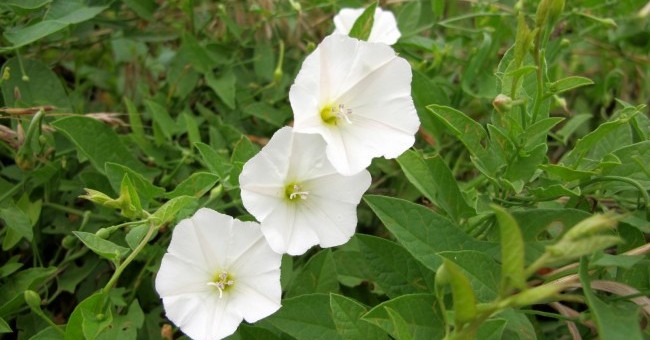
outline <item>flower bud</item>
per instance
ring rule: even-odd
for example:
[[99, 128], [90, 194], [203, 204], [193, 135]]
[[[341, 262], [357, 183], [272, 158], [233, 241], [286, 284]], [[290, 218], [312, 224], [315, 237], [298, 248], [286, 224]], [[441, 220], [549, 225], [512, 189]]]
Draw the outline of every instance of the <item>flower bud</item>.
[[64, 237], [61, 242], [61, 246], [65, 249], [71, 249], [75, 246], [77, 239], [75, 236], [71, 235], [68, 235]]
[[41, 308], [41, 299], [38, 293], [32, 290], [27, 290], [25, 291], [24, 292], [24, 297], [25, 301], [29, 307], [33, 310], [40, 310]]
[[109, 230], [105, 228], [102, 228], [96, 231], [95, 235], [103, 239], [107, 239], [110, 235], [111, 234]]
[[86, 199], [98, 204], [113, 208], [119, 208], [121, 205], [119, 200], [114, 199], [103, 193], [99, 191], [91, 189], [85, 188], [83, 189], [86, 190], [86, 195], [81, 195], [80, 198]]
[[557, 285], [543, 285], [528, 289], [521, 292], [512, 297], [512, 305], [517, 307], [522, 306], [527, 306], [540, 303], [556, 295], [562, 291], [565, 287], [561, 285]]
[[512, 100], [509, 96], [502, 94], [498, 94], [495, 98], [492, 103], [494, 108], [500, 113], [504, 114], [510, 112], [512, 108]]

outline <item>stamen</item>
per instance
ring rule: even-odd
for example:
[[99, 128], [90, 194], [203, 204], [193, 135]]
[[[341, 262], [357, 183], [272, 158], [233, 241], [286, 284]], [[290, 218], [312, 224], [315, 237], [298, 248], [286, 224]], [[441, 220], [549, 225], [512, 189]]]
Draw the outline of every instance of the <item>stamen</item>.
[[219, 298], [223, 298], [223, 293], [227, 288], [235, 284], [234, 280], [230, 279], [229, 280], [229, 275], [227, 272], [223, 272], [218, 275], [218, 276], [216, 281], [206, 283], [208, 286], [212, 286], [217, 288], [219, 292]]
[[[339, 104], [338, 107], [338, 111], [334, 112], [339, 119], [344, 119], [348, 124], [352, 124], [350, 117], [352, 114], [352, 110], [350, 109], [346, 109], [344, 104]], [[331, 109], [334, 111], [334, 108]]]
[[304, 200], [308, 198], [309, 192], [307, 191], [301, 191], [302, 189], [299, 185], [295, 184], [294, 184], [292, 188], [294, 190], [290, 193], [289, 198], [290, 200], [297, 199], [295, 198], [299, 197]]

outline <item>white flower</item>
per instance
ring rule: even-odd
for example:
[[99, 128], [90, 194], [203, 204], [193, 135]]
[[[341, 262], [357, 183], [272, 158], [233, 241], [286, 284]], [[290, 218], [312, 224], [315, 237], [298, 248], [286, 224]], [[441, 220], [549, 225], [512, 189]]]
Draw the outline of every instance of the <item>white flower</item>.
[[332, 35], [325, 38], [322, 42], [305, 60], [290, 90], [289, 96], [294, 115], [294, 129], [296, 133], [318, 133], [327, 141], [327, 157], [336, 169], [344, 175], [352, 175], [368, 167], [373, 157], [395, 158], [413, 145], [420, 122], [411, 97], [411, 69], [409, 63], [396, 55], [392, 48], [384, 44], [363, 42], [343, 35]]
[[266, 146], [255, 156], [245, 164], [239, 178], [243, 203], [246, 209], [261, 222], [261, 229], [272, 249], [279, 253], [287, 253], [291, 255], [300, 255], [312, 246], [318, 244], [323, 247], [333, 247], [347, 242], [354, 233], [357, 222], [356, 208], [363, 194], [369, 187], [371, 180], [370, 174], [364, 170], [352, 176], [341, 176], [325, 157], [325, 143], [319, 135], [293, 134], [291, 127], [284, 127], [276, 132]]
[[[387, 10], [383, 10], [380, 8], [376, 8], [374, 16], [373, 25], [368, 40], [370, 42], [385, 43], [383, 44], [391, 45], [395, 44], [401, 35], [397, 25], [396, 19], [392, 12]], [[339, 34], [348, 35], [354, 24], [364, 11], [364, 8], [355, 9], [349, 8], [343, 8], [333, 19], [335, 26], [334, 34]]]
[[182, 220], [174, 229], [168, 251], [163, 257], [155, 282], [156, 289], [162, 298], [168, 319], [178, 326], [185, 334], [194, 339], [218, 339], [233, 334], [243, 319], [249, 322], [255, 322], [279, 310], [281, 297], [280, 272], [281, 256], [270, 249], [259, 229], [259, 225], [254, 222], [243, 222], [209, 209], [204, 208], [198, 211], [191, 218]]

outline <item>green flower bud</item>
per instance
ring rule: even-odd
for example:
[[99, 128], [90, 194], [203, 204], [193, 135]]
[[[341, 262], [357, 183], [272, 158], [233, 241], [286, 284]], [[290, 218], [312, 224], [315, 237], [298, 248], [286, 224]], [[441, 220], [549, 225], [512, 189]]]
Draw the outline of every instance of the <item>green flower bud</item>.
[[509, 96], [502, 94], [498, 94], [495, 98], [492, 103], [496, 111], [502, 114], [504, 114], [510, 112], [512, 108], [512, 100]]
[[64, 237], [61, 243], [61, 246], [65, 249], [71, 249], [76, 245], [77, 239], [75, 236], [71, 235], [68, 235]]
[[111, 236], [109, 235], [111, 234], [109, 230], [105, 228], [101, 228], [94, 234], [97, 236], [103, 239], [106, 239]]
[[24, 291], [24, 297], [25, 301], [29, 307], [33, 310], [40, 310], [41, 308], [41, 303], [42, 301], [38, 293], [32, 290], [28, 290]]

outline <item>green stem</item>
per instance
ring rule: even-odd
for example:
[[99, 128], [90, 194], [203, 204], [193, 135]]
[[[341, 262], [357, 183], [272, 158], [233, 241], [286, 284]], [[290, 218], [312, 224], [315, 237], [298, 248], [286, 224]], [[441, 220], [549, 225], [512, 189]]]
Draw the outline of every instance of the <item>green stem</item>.
[[150, 223], [149, 229], [144, 237], [135, 249], [131, 253], [116, 269], [109, 281], [102, 290], [104, 294], [108, 294], [110, 290], [116, 283], [120, 276], [127, 266], [131, 263], [144, 247], [146, 245], [156, 229], [157, 229], [154, 223]]

